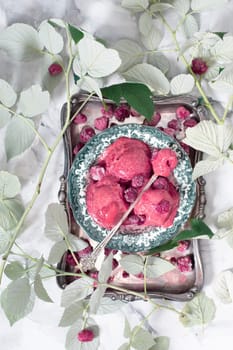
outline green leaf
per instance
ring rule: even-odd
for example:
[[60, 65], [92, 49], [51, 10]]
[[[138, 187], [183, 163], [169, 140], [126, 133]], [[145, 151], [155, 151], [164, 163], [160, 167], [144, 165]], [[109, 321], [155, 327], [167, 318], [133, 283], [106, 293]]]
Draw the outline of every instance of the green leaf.
[[223, 39], [224, 35], [228, 33], [226, 32], [215, 32], [213, 33], [217, 35], [222, 39]]
[[195, 149], [199, 150], [212, 156], [216, 158], [221, 158], [223, 154], [227, 151], [233, 139], [233, 127], [229, 125], [224, 124], [222, 125], [218, 125], [213, 122], [214, 121], [206, 120], [202, 121], [192, 128], [187, 128], [186, 133], [186, 138], [182, 141]]
[[22, 277], [25, 273], [25, 271], [24, 267], [21, 263], [17, 261], [14, 261], [8, 264], [7, 265], [4, 271], [5, 274], [9, 279], [14, 280], [15, 280]]
[[6, 29], [1, 32], [0, 37], [0, 49], [6, 50], [10, 57], [16, 60], [23, 61], [29, 61], [33, 59], [39, 58], [41, 55], [40, 51], [43, 49], [43, 43], [40, 41], [38, 33], [33, 27], [27, 24], [21, 23], [16, 23], [6, 28]]
[[64, 312], [60, 321], [59, 324], [60, 327], [65, 327], [70, 326], [74, 323], [80, 318], [81, 318], [84, 310], [85, 304], [83, 301], [79, 301], [72, 304], [64, 310]]
[[21, 185], [17, 176], [15, 175], [13, 175], [8, 172], [4, 171], [0, 171], [0, 199], [6, 199], [13, 198], [20, 192], [21, 186]]
[[1, 299], [1, 305], [11, 325], [13, 325], [17, 321], [27, 315], [32, 310], [32, 306], [30, 304], [31, 289], [28, 278], [22, 278], [12, 282], [8, 285], [6, 289], [2, 292]]
[[66, 287], [62, 294], [61, 301], [61, 306], [66, 307], [70, 306], [73, 303], [80, 300], [84, 299], [93, 292], [93, 280], [89, 278], [83, 277], [73, 282]]
[[195, 165], [192, 176], [193, 180], [195, 180], [199, 177], [207, 174], [216, 170], [221, 167], [224, 163], [224, 158], [220, 158], [208, 157], [204, 160], [200, 161], [197, 163]]
[[134, 81], [148, 85], [152, 90], [154, 94], [160, 95], [164, 95], [168, 94], [170, 89], [170, 85], [168, 80], [162, 72], [157, 68], [147, 63], [141, 63], [143, 64], [138, 64], [133, 67], [124, 73], [123, 76], [129, 81]]
[[0, 105], [0, 128], [3, 128], [11, 119], [11, 115], [8, 111], [4, 109], [4, 107]]
[[130, 338], [131, 334], [131, 328], [128, 320], [125, 316], [125, 320], [124, 333], [124, 337], [126, 338]]
[[125, 306], [125, 303], [119, 300], [112, 300], [111, 298], [107, 297], [103, 297], [100, 302], [99, 309], [98, 307], [97, 313], [98, 315], [102, 315], [112, 313], [118, 311], [121, 307]]
[[2, 79], [0, 79], [0, 102], [4, 105], [8, 107], [12, 107], [15, 103], [17, 98], [17, 96], [14, 90], [9, 83]]
[[103, 96], [110, 99], [119, 104], [121, 97], [126, 99], [127, 102], [138, 112], [143, 115], [148, 119], [152, 119], [151, 118], [154, 112], [154, 106], [153, 102], [151, 98], [151, 93], [149, 89], [145, 85], [137, 83], [123, 83], [114, 85], [101, 89]]
[[144, 56], [144, 52], [140, 45], [136, 42], [132, 40], [127, 39], [123, 39], [116, 42], [113, 48], [118, 51], [121, 60], [121, 64], [118, 70], [119, 72], [123, 72], [127, 70], [134, 65], [142, 62]]
[[67, 216], [65, 212], [64, 206], [61, 205], [57, 203], [50, 203], [48, 207], [45, 215], [46, 217], [45, 233], [46, 237], [55, 242], [60, 241], [68, 234], [68, 229], [69, 231], [67, 220]]
[[40, 299], [46, 302], [53, 302], [49, 295], [48, 294], [44, 286], [43, 285], [42, 280], [40, 275], [37, 275], [34, 282], [34, 289], [35, 293], [39, 299]]
[[147, 350], [151, 348], [155, 343], [153, 336], [147, 331], [141, 328], [139, 328], [136, 326], [132, 331], [133, 334], [135, 331], [135, 334], [132, 339], [131, 342], [132, 346], [137, 350]]
[[89, 312], [92, 314], [96, 314], [100, 305], [102, 297], [103, 297], [105, 293], [106, 287], [99, 285], [96, 289], [92, 294], [90, 298], [89, 305]]
[[218, 6], [223, 6], [229, 0], [192, 0], [191, 3], [191, 7], [193, 11], [201, 11], [210, 9], [215, 8]]
[[106, 48], [105, 46], [100, 43], [89, 37], [85, 37], [77, 43], [78, 48], [79, 56], [74, 59], [73, 67], [74, 73], [81, 77], [87, 74], [94, 78], [99, 78], [107, 76], [111, 74], [119, 68], [121, 61], [118, 52], [115, 50]]
[[143, 35], [141, 36], [141, 40], [146, 49], [149, 50], [153, 51], [154, 50], [158, 47], [161, 41], [163, 36], [161, 32], [158, 28], [153, 25], [151, 29], [147, 34], [148, 35]]
[[36, 135], [33, 129], [35, 126], [32, 120], [25, 118], [25, 120], [21, 119], [22, 118], [13, 117], [9, 124], [8, 122], [6, 131], [5, 142], [5, 146], [7, 157], [8, 160], [22, 153], [28, 148], [30, 147], [34, 140]]
[[143, 258], [141, 256], [137, 255], [126, 255], [120, 260], [120, 264], [125, 271], [132, 274], [137, 274], [141, 272], [143, 272], [144, 264]]
[[[140, 33], [145, 36], [151, 31], [153, 25], [152, 16], [152, 15], [147, 12], [145, 12], [140, 15], [140, 16], [138, 24]], [[134, 62], [137, 63], [139, 62]]]
[[149, 349], [150, 350], [167, 350], [169, 349], [170, 341], [168, 337], [164, 336], [159, 336], [154, 339], [156, 343], [156, 344]]
[[100, 283], [106, 283], [112, 272], [112, 265], [113, 255], [111, 252], [105, 259], [102, 264], [98, 275], [98, 279]]
[[216, 308], [214, 302], [211, 298], [207, 297], [205, 293], [203, 291], [196, 296], [195, 295], [194, 299], [186, 303], [182, 311], [180, 318], [181, 323], [185, 326], [190, 327], [198, 325], [204, 325], [209, 323], [213, 320], [215, 316]]
[[198, 23], [193, 15], [190, 14], [186, 16], [184, 23], [184, 31], [186, 35], [188, 38], [192, 38], [195, 33], [198, 32], [199, 28]]
[[98, 327], [95, 322], [95, 321], [89, 318], [85, 327], [86, 328], [91, 329], [94, 333], [94, 339], [90, 342], [79, 342], [77, 339], [77, 335], [83, 328], [83, 320], [79, 320], [74, 324], [72, 325], [67, 334], [66, 340], [65, 347], [66, 350], [98, 350], [99, 348], [99, 331]]
[[9, 245], [10, 241], [11, 235], [10, 233], [5, 231], [1, 226], [0, 228], [0, 254], [4, 254], [6, 251]]
[[72, 38], [75, 43], [77, 44], [84, 36], [83, 32], [79, 30], [79, 29], [75, 27], [70, 24], [68, 24], [68, 28]]
[[2, 227], [5, 231], [14, 229], [18, 222], [22, 216], [24, 211], [24, 208], [22, 204], [19, 199], [13, 198], [15, 199], [10, 199], [0, 200], [0, 227]]
[[217, 277], [214, 283], [213, 288], [215, 293], [222, 303], [227, 304], [232, 303], [233, 301], [233, 272], [229, 270], [228, 270], [220, 272], [220, 273]]
[[58, 18], [50, 18], [48, 21], [48, 23], [54, 26], [55, 27], [64, 28], [64, 29], [66, 28], [66, 24], [65, 23], [62, 19]]
[[40, 25], [39, 32], [39, 37], [41, 41], [49, 52], [55, 55], [61, 52], [63, 48], [63, 40], [62, 36], [58, 33], [52, 25], [47, 22], [49, 21], [45, 21]]
[[150, 249], [146, 254], [147, 255], [152, 255], [156, 253], [165, 251], [170, 250], [174, 248], [178, 245], [178, 243], [174, 241], [168, 241], [168, 242], [164, 244], [154, 248]]
[[191, 74], [180, 74], [176, 76], [171, 80], [171, 93], [174, 95], [185, 94], [190, 92], [193, 90], [195, 82], [194, 79]]
[[38, 85], [33, 85], [28, 89], [24, 91], [21, 92], [19, 100], [18, 107], [20, 111], [24, 116], [29, 117], [33, 117], [39, 115], [43, 113], [48, 109], [50, 97], [48, 91], [42, 91], [41, 87]]
[[174, 265], [167, 261], [167, 260], [159, 258], [160, 257], [149, 257], [147, 258], [146, 271], [146, 276], [149, 278], [156, 278], [174, 269], [175, 268]]
[[141, 12], [145, 10], [149, 5], [149, 1], [147, 0], [122, 0], [121, 5], [121, 6], [126, 8], [134, 12]]
[[191, 230], [184, 230], [179, 233], [173, 240], [176, 242], [183, 240], [189, 239], [201, 236], [207, 236], [211, 239], [214, 235], [210, 228], [205, 224], [202, 220], [193, 218], [190, 222], [191, 226]]

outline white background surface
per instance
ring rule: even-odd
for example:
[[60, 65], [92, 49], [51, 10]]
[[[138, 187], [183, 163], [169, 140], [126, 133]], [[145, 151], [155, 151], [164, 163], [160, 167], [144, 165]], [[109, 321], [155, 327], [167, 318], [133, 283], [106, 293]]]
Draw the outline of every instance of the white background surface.
[[[74, 1], [56, 0], [21, 0], [16, 2], [12, 0], [0, 0], [0, 29], [15, 22], [23, 22], [31, 24], [38, 24], [41, 20], [51, 17], [60, 17], [76, 25], [80, 25], [84, 28], [113, 43], [120, 38], [128, 37], [135, 38], [137, 34], [134, 18], [119, 6], [120, 1], [115, 0], [78, 0]], [[156, 335], [167, 335], [171, 339], [170, 350], [194, 349], [215, 350], [221, 348], [225, 350], [232, 350], [233, 338], [233, 304], [223, 305], [216, 298], [212, 289], [213, 281], [221, 270], [233, 268], [233, 250], [223, 241], [204, 241], [201, 246], [205, 275], [205, 284], [204, 289], [208, 295], [215, 299], [217, 307], [216, 319], [205, 330], [184, 328], [179, 322], [175, 313], [162, 310], [154, 314], [149, 322]], [[0, 350], [46, 350], [51, 349], [64, 350], [66, 329], [57, 327], [62, 310], [59, 306], [60, 291], [54, 280], [47, 283], [50, 296], [54, 298], [55, 304], [37, 303], [32, 314], [25, 319], [18, 322], [11, 328], [2, 311], [0, 309]], [[42, 193], [30, 215], [25, 225], [25, 233], [21, 237], [21, 241], [27, 250], [35, 249], [46, 254], [48, 250], [48, 241], [43, 237], [44, 215], [48, 203], [57, 201], [57, 193], [59, 186], [58, 178], [62, 174], [63, 164], [63, 158], [62, 145], [60, 145], [49, 167], [46, 180], [42, 187]], [[206, 176], [207, 184], [206, 189], [207, 195], [206, 222], [213, 227], [218, 213], [233, 206], [233, 188], [232, 184], [233, 172], [233, 165], [226, 165], [214, 173]], [[134, 308], [145, 314], [150, 310], [150, 306], [143, 302], [135, 302], [117, 313], [96, 318], [101, 328], [100, 334], [101, 341], [100, 350], [116, 350], [124, 341], [122, 336], [125, 314], [133, 325], [138, 322], [138, 315], [134, 312]], [[31, 195], [44, 154], [36, 141], [31, 149], [18, 159], [11, 160], [7, 165], [4, 154], [0, 151], [0, 165], [1, 169], [6, 169], [18, 175], [23, 185], [23, 198], [26, 204]], [[19, 89], [28, 87], [36, 81], [35, 70], [32, 66], [21, 65], [20, 67], [9, 62], [6, 56], [1, 54], [0, 59], [0, 77], [6, 79]], [[233, 11], [233, 0], [228, 5], [217, 11], [207, 12], [201, 16], [201, 29], [213, 31], [233, 31], [232, 15]], [[43, 121], [45, 126], [41, 131], [50, 144], [59, 130], [59, 116], [61, 107], [65, 100], [64, 93], [58, 89], [51, 104], [48, 114], [44, 116]], [[3, 131], [0, 131], [0, 150], [3, 142]], [[224, 93], [216, 96], [220, 101], [224, 101]], [[172, 74], [178, 65], [174, 63]]]

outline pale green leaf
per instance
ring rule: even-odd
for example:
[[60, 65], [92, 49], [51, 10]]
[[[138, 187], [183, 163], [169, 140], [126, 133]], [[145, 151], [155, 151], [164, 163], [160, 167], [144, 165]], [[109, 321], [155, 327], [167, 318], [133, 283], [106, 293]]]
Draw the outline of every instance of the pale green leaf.
[[2, 293], [1, 298], [1, 305], [11, 325], [12, 325], [17, 321], [27, 315], [32, 309], [30, 305], [31, 288], [29, 282], [28, 278], [21, 278], [23, 279], [18, 279], [10, 283], [7, 287]]
[[223, 158], [219, 158], [209, 157], [204, 160], [200, 161], [197, 163], [195, 165], [192, 176], [193, 180], [197, 179], [199, 177], [207, 174], [216, 170], [223, 165], [224, 161], [224, 159]]
[[62, 317], [59, 323], [60, 328], [61, 327], [65, 327], [70, 326], [80, 318], [81, 318], [84, 310], [85, 304], [84, 302], [80, 301], [72, 304], [64, 310]]
[[74, 71], [78, 76], [82, 76], [86, 74], [86, 73], [95, 78], [99, 78], [107, 76], [111, 74], [119, 68], [121, 61], [118, 52], [115, 50], [106, 48], [104, 45], [98, 42], [91, 38], [84, 36], [84, 38], [79, 41], [78, 46], [80, 66], [82, 67], [81, 73], [77, 68], [75, 64], [73, 65]]
[[65, 212], [65, 208], [61, 204], [55, 203], [51, 203], [48, 207], [46, 213], [46, 218], [45, 233], [46, 237], [55, 242], [60, 241], [68, 234], [68, 229], [69, 231], [67, 220], [67, 216]]
[[211, 298], [207, 297], [205, 293], [201, 292], [190, 301], [186, 303], [182, 311], [180, 318], [181, 323], [185, 326], [189, 327], [199, 325], [204, 325], [209, 323], [213, 320], [215, 316], [216, 308], [214, 302]]
[[79, 251], [85, 249], [87, 246], [88, 248], [88, 243], [83, 239], [78, 238], [78, 237], [73, 234], [68, 233], [67, 235], [67, 239], [73, 251]]
[[72, 325], [67, 334], [66, 340], [65, 347], [66, 350], [99, 350], [99, 331], [98, 327], [95, 322], [95, 321], [89, 318], [86, 325], [85, 324], [85, 328], [91, 329], [94, 333], [94, 339], [90, 342], [81, 342], [77, 340], [77, 335], [83, 328], [83, 320], [79, 320]]
[[97, 79], [92, 78], [88, 76], [84, 76], [77, 82], [77, 86], [81, 89], [90, 93], [91, 93], [95, 92], [100, 99], [102, 99], [102, 94], [100, 89], [99, 82]]
[[48, 22], [55, 26], [62, 28], [66, 28], [66, 24], [62, 19], [58, 18], [50, 18]]
[[98, 275], [98, 279], [100, 283], [106, 283], [111, 274], [112, 270], [112, 265], [113, 255], [111, 252], [105, 259], [102, 264]]
[[210, 82], [215, 79], [220, 75], [220, 70], [221, 66], [218, 64], [214, 64], [209, 66], [207, 71], [206, 72], [203, 76], [204, 78]]
[[1, 226], [0, 229], [0, 254], [6, 253], [5, 252], [7, 249], [9, 245], [11, 236], [10, 232], [6, 232]]
[[214, 56], [218, 63], [223, 64], [227, 63], [231, 63], [233, 59], [233, 36], [224, 36], [222, 40], [219, 40], [213, 48], [212, 47], [211, 54]]
[[229, 65], [229, 66], [225, 68], [217, 78], [215, 81], [211, 82], [209, 82], [210, 87], [214, 89], [222, 91], [223, 90], [232, 94], [233, 94], [233, 65]]
[[130, 345], [127, 343], [125, 343], [121, 345], [118, 349], [119, 350], [129, 350], [130, 349]]
[[140, 15], [140, 16], [138, 24], [139, 26], [139, 30], [141, 34], [145, 36], [149, 34], [152, 28], [153, 24], [152, 19], [152, 15], [147, 12], [145, 12]]
[[4, 105], [8, 107], [12, 107], [15, 103], [17, 98], [17, 96], [14, 90], [9, 83], [2, 79], [0, 79], [0, 102]]
[[32, 120], [25, 118], [25, 120], [20, 118], [15, 117], [14, 116], [10, 122], [11, 123], [8, 123], [6, 131], [5, 142], [5, 146], [7, 157], [8, 160], [22, 153], [28, 148], [30, 147], [34, 140], [36, 135], [33, 129], [35, 128], [34, 122]]
[[185, 94], [191, 92], [194, 87], [195, 82], [194, 79], [191, 74], [180, 74], [176, 76], [171, 80], [171, 93], [174, 95]]
[[126, 8], [134, 12], [141, 12], [145, 10], [149, 5], [149, 1], [147, 0], [122, 0], [121, 5]]
[[147, 277], [152, 278], [156, 278], [174, 269], [175, 268], [173, 264], [172, 264], [168, 261], [164, 259], [162, 259], [158, 257], [148, 257], [147, 260], [146, 269], [146, 273]]
[[56, 55], [57, 54], [61, 52], [63, 48], [63, 39], [61, 35], [57, 32], [53, 26], [46, 21], [45, 21], [40, 25], [39, 32], [39, 36], [41, 41], [49, 52]]
[[22, 277], [25, 273], [25, 269], [23, 265], [19, 262], [18, 261], [14, 261], [8, 264], [7, 265], [4, 271], [5, 274], [9, 279], [14, 280], [15, 280]]
[[194, 148], [210, 155], [217, 158], [222, 157], [222, 154], [226, 152], [232, 142], [233, 138], [233, 127], [225, 123], [222, 125], [216, 125], [213, 121], [209, 121], [205, 120], [206, 121], [202, 121], [192, 128], [187, 128], [186, 133], [186, 137], [183, 142]]
[[4, 199], [11, 198], [15, 197], [20, 191], [21, 187], [21, 185], [17, 176], [5, 171], [0, 171], [0, 199]]
[[198, 32], [199, 28], [198, 23], [193, 15], [190, 14], [186, 16], [184, 23], [184, 31], [187, 37], [191, 39], [194, 34], [194, 33]]
[[210, 9], [215, 8], [218, 6], [225, 6], [223, 5], [229, 1], [227, 0], [192, 0], [191, 2], [191, 6], [192, 10], [196, 11], [198, 11], [196, 12]]
[[131, 334], [131, 328], [128, 320], [125, 316], [124, 334], [125, 339], [126, 338], [130, 338]]
[[89, 278], [81, 278], [77, 280], [76, 280], [70, 284], [66, 287], [62, 294], [61, 301], [61, 306], [66, 307], [70, 306], [73, 303], [77, 301], [81, 300], [85, 298], [93, 292], [93, 280]]
[[156, 344], [149, 349], [150, 350], [167, 350], [169, 349], [170, 341], [168, 337], [164, 336], [159, 336], [154, 339], [156, 343]]
[[59, 262], [61, 259], [63, 255], [66, 251], [67, 250], [67, 246], [65, 242], [65, 240], [62, 240], [57, 242], [51, 247], [48, 258], [48, 262], [51, 264], [55, 264]]
[[33, 85], [28, 89], [24, 91], [21, 92], [19, 100], [18, 107], [20, 112], [27, 117], [33, 117], [41, 114], [45, 112], [48, 108], [50, 99], [48, 91], [42, 91], [41, 87], [38, 85]]
[[120, 264], [123, 268], [123, 269], [129, 273], [133, 274], [137, 274], [143, 271], [144, 264], [143, 261], [142, 257], [138, 255], [126, 255], [120, 260]]
[[230, 208], [230, 209], [223, 212], [218, 216], [217, 221], [218, 227], [223, 228], [229, 228], [233, 227], [233, 208]]
[[131, 331], [136, 333], [132, 339], [131, 343], [134, 349], [135, 348], [137, 350], [147, 350], [151, 348], [155, 343], [153, 336], [147, 331], [141, 328], [136, 327]]
[[90, 298], [89, 305], [89, 312], [92, 314], [96, 314], [100, 305], [102, 297], [103, 297], [105, 293], [106, 287], [99, 285], [96, 289], [92, 294]]
[[141, 40], [146, 49], [151, 50], [151, 51], [156, 49], [160, 43], [162, 39], [163, 36], [161, 32], [158, 28], [153, 25], [151, 28], [151, 29], [146, 35], [142, 35], [141, 38]]
[[0, 128], [3, 128], [11, 119], [11, 115], [8, 111], [4, 109], [4, 107], [0, 105]]
[[221, 301], [222, 303], [227, 304], [232, 303], [233, 301], [233, 272], [229, 270], [225, 271], [222, 271], [217, 277], [214, 283], [213, 288], [217, 296]]
[[156, 4], [152, 4], [150, 8], [150, 11], [154, 13], [159, 12], [163, 12], [172, 8], [174, 8], [174, 6], [170, 4], [166, 3], [154, 3]]
[[190, 0], [175, 0], [172, 4], [175, 10], [176, 9], [178, 11], [181, 16], [185, 16], [185, 14], [189, 11], [190, 5]]
[[107, 297], [103, 297], [100, 302], [99, 308], [98, 309], [97, 314], [102, 315], [112, 313], [118, 311], [121, 307], [125, 306], [125, 303], [119, 300], [112, 300], [111, 298]]
[[48, 294], [42, 282], [40, 275], [37, 275], [34, 282], [34, 289], [35, 293], [39, 299], [40, 299], [46, 302], [53, 302], [49, 295]]
[[41, 256], [38, 260], [36, 264], [35, 271], [35, 276], [37, 276], [40, 272], [42, 269], [44, 265], [45, 260], [43, 256]]
[[143, 83], [149, 86], [155, 94], [160, 95], [164, 95], [168, 94], [170, 89], [170, 85], [168, 80], [162, 72], [157, 68], [151, 65], [146, 63], [141, 63], [143, 64], [137, 64], [122, 75], [129, 81], [134, 81], [138, 82]]
[[119, 40], [114, 46], [114, 49], [117, 50], [120, 56], [121, 61], [121, 65], [118, 70], [121, 72], [125, 71], [134, 65], [142, 62], [144, 55], [143, 49], [139, 46], [139, 44], [132, 40], [126, 39], [121, 39], [123, 40]]
[[24, 208], [22, 204], [19, 199], [13, 198], [15, 199], [10, 199], [0, 200], [0, 227], [1, 227], [5, 230], [12, 230], [16, 225], [20, 219], [24, 211]]
[[163, 53], [157, 52], [153, 53], [149, 53], [148, 56], [148, 63], [149, 63], [156, 66], [159, 70], [161, 70], [164, 74], [168, 72], [170, 66], [169, 61], [166, 56]]
[[1, 32], [0, 37], [0, 49], [6, 50], [10, 57], [16, 60], [23, 61], [28, 61], [37, 58], [41, 57], [41, 52], [40, 52], [43, 48], [43, 43], [40, 41], [38, 33], [33, 27], [27, 24], [21, 23], [16, 23], [6, 28], [6, 29]]

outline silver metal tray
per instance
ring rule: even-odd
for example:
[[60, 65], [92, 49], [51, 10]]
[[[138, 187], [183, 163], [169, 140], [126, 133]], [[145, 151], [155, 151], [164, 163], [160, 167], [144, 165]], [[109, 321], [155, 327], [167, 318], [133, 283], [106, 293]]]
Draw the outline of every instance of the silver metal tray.
[[[199, 249], [199, 244], [197, 240], [191, 240], [188, 249], [184, 252], [180, 252], [175, 248], [172, 250], [161, 253], [162, 258], [169, 259], [173, 256], [178, 257], [188, 255], [192, 257], [193, 264], [193, 268], [191, 272], [181, 272], [175, 269], [158, 278], [147, 280], [147, 294], [151, 297], [183, 301], [192, 299], [198, 291], [202, 288], [203, 282], [203, 269]], [[64, 172], [60, 179], [61, 183], [58, 195], [59, 202], [64, 205], [68, 218], [71, 233], [79, 237], [88, 238], [86, 234], [80, 228], [78, 224], [74, 221], [70, 207], [67, 198], [67, 177], [74, 158], [73, 149], [79, 139], [80, 125], [71, 123], [64, 136]], [[191, 114], [199, 121], [206, 118], [207, 112], [204, 106], [200, 105], [197, 97], [187, 96], [154, 98], [155, 110], [161, 114], [161, 123], [173, 118], [177, 107], [183, 106], [190, 110]], [[112, 271], [111, 284], [130, 290], [139, 292], [143, 292], [144, 288], [143, 278], [130, 275], [127, 279], [122, 277], [123, 269], [119, 266]], [[191, 214], [191, 218], [196, 218], [203, 219], [205, 215], [204, 212], [206, 201], [204, 185], [205, 187], [205, 181], [201, 176], [196, 182], [197, 188], [197, 195], [195, 205]], [[92, 126], [93, 118], [102, 106], [98, 97], [92, 97], [81, 111], [88, 116], [88, 125]], [[119, 299], [123, 301], [130, 301], [138, 299], [133, 294], [118, 292], [109, 288], [105, 295], [115, 299]], [[71, 103], [71, 117], [75, 113], [88, 96], [84, 94], [81, 94], [72, 96]], [[189, 155], [192, 166], [201, 159], [202, 155], [201, 153], [191, 149]], [[74, 268], [66, 263], [66, 259], [67, 251], [64, 255], [59, 264], [59, 268], [65, 271], [71, 272]], [[57, 276], [58, 285], [63, 288], [73, 280], [69, 277]], [[61, 126], [63, 127], [65, 121], [67, 109], [66, 104], [62, 107], [61, 116]], [[105, 99], [105, 105], [114, 104], [111, 100]], [[140, 118], [131, 117], [133, 121], [140, 122]], [[96, 244], [91, 241], [91, 245]], [[118, 251], [118, 255], [122, 254]], [[127, 103], [123, 101], [120, 103]]]

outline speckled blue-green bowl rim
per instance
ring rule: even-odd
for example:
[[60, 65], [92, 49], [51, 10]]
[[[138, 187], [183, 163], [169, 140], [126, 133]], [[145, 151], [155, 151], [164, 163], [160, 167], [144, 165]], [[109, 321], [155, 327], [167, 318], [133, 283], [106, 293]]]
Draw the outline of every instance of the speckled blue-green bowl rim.
[[111, 240], [107, 246], [110, 248], [128, 252], [136, 252], [145, 251], [163, 244], [174, 237], [189, 217], [195, 202], [196, 194], [196, 185], [192, 178], [192, 167], [188, 155], [175, 140], [158, 129], [153, 127], [135, 124], [126, 124], [121, 126], [116, 126], [109, 128], [93, 137], [79, 152], [74, 160], [68, 176], [68, 198], [73, 214], [75, 220], [91, 239], [100, 242], [110, 232], [96, 223], [87, 212], [86, 199], [86, 188], [88, 171], [90, 167], [104, 151], [106, 147], [120, 137], [123, 136], [142, 140], [152, 148], [169, 148], [176, 152], [178, 163], [174, 171], [174, 175], [180, 192], [180, 204], [172, 226], [167, 228], [159, 227], [153, 227], [143, 228], [143, 230], [136, 233], [126, 233], [120, 229], [116, 235]]

